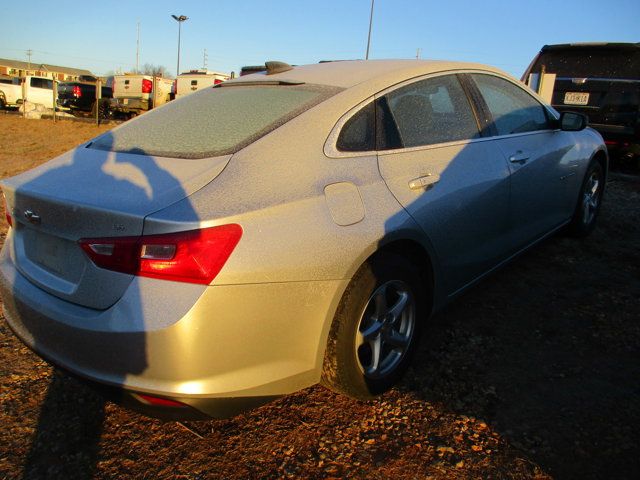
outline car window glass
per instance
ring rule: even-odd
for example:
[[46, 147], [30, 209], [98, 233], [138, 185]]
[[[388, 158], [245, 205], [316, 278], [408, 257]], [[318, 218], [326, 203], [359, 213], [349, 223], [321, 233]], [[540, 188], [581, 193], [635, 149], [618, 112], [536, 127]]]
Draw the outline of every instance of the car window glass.
[[398, 129], [403, 147], [410, 147], [448, 142], [475, 138], [479, 136], [478, 126], [467, 98], [457, 78], [453, 74], [419, 81], [393, 91], [385, 96], [390, 110]]
[[337, 149], [341, 151], [370, 151], [375, 150], [375, 137], [374, 133], [375, 127], [375, 109], [372, 101], [368, 105], [361, 109], [346, 122], [340, 133], [337, 143]]
[[473, 74], [472, 76], [486, 103], [493, 118], [498, 135], [506, 135], [548, 129], [549, 123], [544, 108], [537, 100], [520, 88], [508, 81], [491, 75]]
[[92, 143], [90, 148], [119, 152], [138, 153], [176, 158], [202, 158], [233, 153], [246, 146], [338, 92], [341, 88], [307, 84], [296, 86], [250, 85], [243, 86], [238, 84], [234, 86], [202, 89], [175, 102], [171, 102], [158, 109], [154, 109], [132, 122], [128, 122], [106, 136], [100, 137]]

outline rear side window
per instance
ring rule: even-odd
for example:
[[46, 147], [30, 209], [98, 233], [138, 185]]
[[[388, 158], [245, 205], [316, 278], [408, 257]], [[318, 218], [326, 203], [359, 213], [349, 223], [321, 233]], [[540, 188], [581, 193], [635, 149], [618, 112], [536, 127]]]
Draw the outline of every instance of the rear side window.
[[374, 103], [372, 102], [360, 110], [346, 122], [340, 133], [337, 143], [337, 149], [341, 151], [352, 152], [375, 150], [375, 110]]
[[280, 86], [263, 85], [243, 86], [233, 86], [204, 89], [158, 108], [94, 141], [90, 148], [112, 151], [144, 154], [178, 158], [202, 158], [232, 153], [240, 149], [341, 90], [340, 88], [312, 85]]
[[544, 107], [534, 98], [525, 91], [508, 81], [491, 75], [473, 74], [472, 76], [486, 103], [492, 116], [498, 135], [505, 135], [542, 130], [550, 128], [547, 116]]
[[447, 75], [419, 81], [393, 91], [385, 96], [386, 104], [396, 124], [402, 147], [411, 147], [477, 138], [479, 134], [478, 126], [467, 97], [456, 76], [452, 75]]
[[30, 86], [34, 88], [53, 89], [53, 84], [52, 80], [45, 79], [32, 77], [30, 80]]

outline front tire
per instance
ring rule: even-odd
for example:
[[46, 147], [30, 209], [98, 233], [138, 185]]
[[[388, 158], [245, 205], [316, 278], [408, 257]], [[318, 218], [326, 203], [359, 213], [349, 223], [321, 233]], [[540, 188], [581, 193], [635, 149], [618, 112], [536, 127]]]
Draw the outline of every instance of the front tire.
[[419, 329], [424, 313], [424, 299], [423, 284], [418, 269], [402, 256], [386, 254], [374, 257], [365, 263], [358, 271], [344, 293], [333, 322], [326, 349], [321, 383], [332, 390], [357, 399], [369, 399], [387, 390], [399, 381], [408, 366], [419, 335]]
[[567, 228], [567, 232], [571, 236], [579, 238], [585, 237], [591, 233], [595, 227], [601, 204], [605, 183], [605, 179], [603, 167], [597, 160], [592, 160], [585, 175], [578, 200], [578, 203], [572, 219]]

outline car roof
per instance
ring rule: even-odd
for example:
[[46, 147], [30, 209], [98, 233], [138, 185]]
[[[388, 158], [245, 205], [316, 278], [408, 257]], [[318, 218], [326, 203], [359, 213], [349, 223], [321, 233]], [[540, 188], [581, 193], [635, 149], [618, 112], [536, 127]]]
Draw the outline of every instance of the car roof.
[[265, 72], [247, 75], [225, 82], [226, 85], [245, 83], [305, 83], [347, 88], [364, 83], [384, 78], [388, 82], [400, 81], [426, 74], [459, 70], [480, 70], [493, 72], [508, 76], [502, 71], [485, 65], [474, 63], [430, 60], [350, 60], [348, 61], [337, 61], [297, 66], [281, 73], [267, 75]]
[[628, 49], [635, 50], [640, 49], [640, 43], [626, 43], [604, 42], [584, 42], [580, 43], [556, 44], [544, 45], [541, 50], [544, 52], [556, 50], [575, 49], [590, 49], [594, 48], [609, 49]]

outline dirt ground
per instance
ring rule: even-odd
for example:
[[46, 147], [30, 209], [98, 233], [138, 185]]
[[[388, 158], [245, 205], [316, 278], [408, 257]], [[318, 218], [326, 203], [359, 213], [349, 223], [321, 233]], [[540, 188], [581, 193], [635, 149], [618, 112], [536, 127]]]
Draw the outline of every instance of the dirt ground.
[[[400, 386], [373, 402], [356, 402], [315, 386], [229, 420], [202, 422], [161, 422], [132, 413], [105, 401], [77, 381], [53, 370], [17, 340], [2, 319], [0, 327], [0, 479], [169, 478], [181, 479], [229, 478], [506, 479], [636, 479], [640, 471], [640, 186], [640, 176], [614, 173], [609, 180], [598, 228], [588, 239], [578, 241], [560, 236], [550, 238], [474, 288], [428, 324], [413, 366]], [[0, 115], [0, 177], [15, 174], [63, 151], [101, 131], [90, 125], [21, 119]]]

